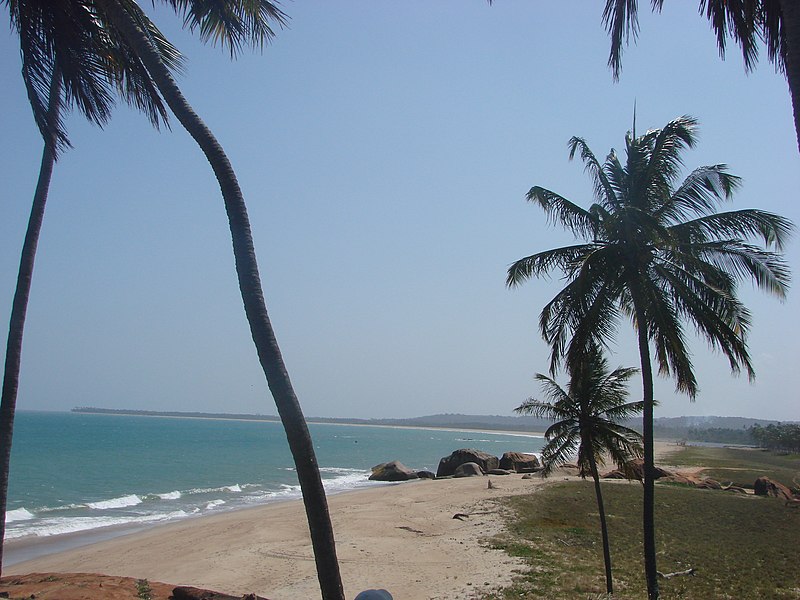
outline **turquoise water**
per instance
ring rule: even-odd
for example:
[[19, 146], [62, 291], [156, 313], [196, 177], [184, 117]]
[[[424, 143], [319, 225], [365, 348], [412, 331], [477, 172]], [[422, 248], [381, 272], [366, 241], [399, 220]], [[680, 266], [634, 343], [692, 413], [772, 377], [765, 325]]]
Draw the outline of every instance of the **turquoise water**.
[[[279, 423], [225, 420], [23, 412], [17, 415], [12, 455], [6, 539], [42, 538], [80, 532], [92, 532], [115, 526], [148, 525], [301, 496], [284, 433]], [[330, 493], [381, 484], [367, 481], [372, 465], [396, 459], [414, 469], [436, 470], [440, 458], [459, 448], [475, 448], [500, 456], [504, 451], [538, 452], [544, 443], [541, 437], [512, 434], [431, 429], [392, 428], [350, 425], [310, 424], [310, 428], [326, 489]]]

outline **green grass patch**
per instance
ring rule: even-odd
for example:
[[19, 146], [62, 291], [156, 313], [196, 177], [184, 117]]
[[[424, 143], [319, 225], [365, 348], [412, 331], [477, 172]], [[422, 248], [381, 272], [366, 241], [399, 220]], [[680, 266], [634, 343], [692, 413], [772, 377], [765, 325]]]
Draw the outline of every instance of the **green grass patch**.
[[[780, 600], [800, 598], [800, 572], [797, 568], [796, 534], [800, 529], [800, 510], [787, 508], [777, 499], [738, 495], [732, 493], [658, 485], [656, 492], [656, 510], [658, 569], [666, 573], [696, 568], [696, 576], [682, 576], [660, 581], [662, 599], [713, 600], [722, 598]], [[485, 600], [568, 598], [586, 600], [604, 597], [605, 585], [597, 509], [592, 484], [588, 482], [559, 482], [528, 495], [504, 500], [514, 516], [509, 536], [494, 544], [527, 561], [528, 569], [510, 588], [484, 596]], [[641, 514], [642, 510], [642, 489], [639, 483], [611, 482], [603, 485], [608, 517], [616, 600], [639, 599], [646, 597], [642, 560]]]
[[735, 485], [751, 488], [758, 477], [767, 476], [790, 487], [797, 487], [793, 479], [800, 481], [800, 454], [782, 454], [760, 449], [738, 448], [714, 448], [691, 446], [685, 446], [670, 455], [669, 462], [675, 464], [706, 467], [701, 474], [722, 482], [732, 481]]
[[137, 597], [142, 600], [152, 600], [152, 590], [149, 583], [146, 579], [140, 579], [136, 581], [137, 593]]

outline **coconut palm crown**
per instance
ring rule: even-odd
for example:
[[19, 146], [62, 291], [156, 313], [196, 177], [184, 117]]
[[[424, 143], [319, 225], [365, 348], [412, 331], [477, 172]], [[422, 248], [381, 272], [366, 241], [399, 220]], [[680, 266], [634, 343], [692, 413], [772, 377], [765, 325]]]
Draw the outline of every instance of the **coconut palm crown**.
[[789, 270], [779, 253], [761, 249], [747, 241], [756, 237], [780, 252], [794, 227], [786, 218], [761, 210], [752, 209], [715, 213], [716, 205], [731, 198], [741, 180], [728, 172], [725, 164], [699, 167], [679, 183], [683, 151], [696, 143], [697, 120], [685, 115], [639, 137], [626, 136], [627, 161], [623, 164], [613, 149], [601, 165], [584, 140], [575, 136], [569, 141], [570, 159], [579, 154], [594, 184], [595, 203], [586, 210], [542, 186], [531, 188], [526, 198], [544, 209], [551, 221], [558, 222], [586, 242], [538, 253], [514, 262], [508, 270], [507, 285], [516, 286], [533, 276], [542, 276], [555, 269], [561, 270], [569, 283], [543, 310], [539, 321], [544, 338], [552, 345], [551, 369], [553, 373], [564, 356], [581, 353], [589, 340], [602, 346], [612, 339], [618, 320], [624, 317], [641, 324], [653, 346], [661, 375], [674, 375], [679, 390], [695, 397], [698, 390], [682, 321], [690, 321], [712, 347], [725, 353], [735, 373], [744, 368], [751, 378], [754, 374], [745, 340], [752, 320], [749, 312], [736, 296], [738, 279], [749, 277], [761, 288], [783, 299], [789, 284]]
[[610, 372], [607, 360], [594, 348], [584, 364], [571, 368], [572, 375], [566, 390], [546, 374], [536, 373], [535, 378], [540, 382], [543, 400], [530, 398], [514, 410], [518, 413], [526, 414], [554, 421], [545, 433], [546, 444], [542, 450], [542, 470], [540, 474], [545, 477], [575, 457], [581, 477], [593, 476], [593, 462], [595, 467], [605, 465], [605, 456], [621, 469], [633, 458], [641, 456], [641, 437], [639, 433], [619, 423], [641, 413], [643, 405], [642, 401], [628, 402], [627, 382], [639, 370], [632, 367], [620, 367]]
[[[117, 95], [144, 113], [155, 127], [167, 122], [168, 111], [150, 75], [130, 43], [113, 28], [104, 22], [93, 1], [87, 0], [56, 1], [30, 0], [1, 0], [8, 8], [12, 27], [19, 35], [23, 79], [36, 123], [45, 140], [55, 137], [55, 152], [70, 146], [63, 121], [66, 110], [74, 106], [90, 121], [101, 126], [108, 122]], [[178, 73], [182, 67], [182, 56], [134, 2], [127, 2], [126, 9], [147, 34], [167, 68]], [[51, 110], [50, 89], [55, 76], [63, 93], [58, 95], [58, 110]]]

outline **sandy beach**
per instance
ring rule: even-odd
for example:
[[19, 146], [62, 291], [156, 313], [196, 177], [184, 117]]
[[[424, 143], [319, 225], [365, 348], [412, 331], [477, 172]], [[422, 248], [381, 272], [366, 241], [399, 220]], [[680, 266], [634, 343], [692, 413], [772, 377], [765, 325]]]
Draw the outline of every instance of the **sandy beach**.
[[[508, 584], [520, 563], [499, 550], [491, 549], [485, 540], [503, 531], [503, 519], [494, 500], [507, 495], [533, 493], [551, 480], [563, 480], [565, 475], [555, 475], [549, 480], [512, 475], [476, 478], [424, 480], [334, 495], [328, 499], [337, 541], [337, 550], [347, 597], [372, 587], [389, 589], [396, 600], [445, 599], [466, 599], [474, 596], [475, 590], [484, 591]], [[293, 600], [320, 597], [303, 508], [300, 501], [290, 501], [169, 524], [141, 532], [19, 563], [6, 569], [7, 575], [41, 572], [92, 572], [204, 587], [235, 595], [254, 593], [275, 600]], [[661, 457], [673, 447], [660, 442], [656, 450]], [[471, 515], [462, 521], [452, 518], [457, 512]]]

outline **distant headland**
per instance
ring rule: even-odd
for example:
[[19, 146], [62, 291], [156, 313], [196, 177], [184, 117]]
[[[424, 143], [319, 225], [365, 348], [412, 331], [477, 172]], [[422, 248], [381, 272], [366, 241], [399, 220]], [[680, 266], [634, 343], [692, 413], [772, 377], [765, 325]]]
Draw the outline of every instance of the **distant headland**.
[[[309, 423], [362, 425], [404, 427], [431, 427], [435, 428], [533, 432], [543, 432], [551, 425], [550, 421], [528, 416], [472, 415], [447, 413], [409, 418], [377, 419], [317, 417], [306, 418]], [[738, 417], [698, 416], [662, 417], [654, 420], [655, 436], [661, 439], [684, 439], [688, 441], [746, 444], [753, 443], [749, 430], [753, 426], [765, 427], [780, 421]], [[273, 415], [226, 413], [116, 409], [83, 406], [74, 408], [70, 411], [76, 413], [133, 416], [222, 419], [255, 421], [278, 422], [279, 418]], [[640, 422], [635, 419], [626, 424], [635, 429], [639, 428]]]

